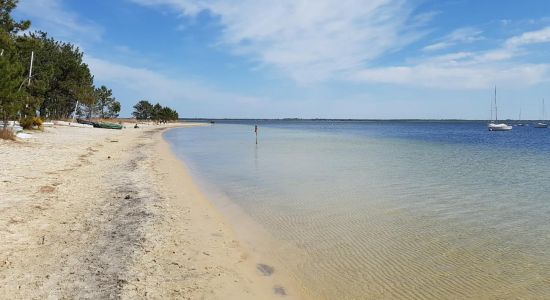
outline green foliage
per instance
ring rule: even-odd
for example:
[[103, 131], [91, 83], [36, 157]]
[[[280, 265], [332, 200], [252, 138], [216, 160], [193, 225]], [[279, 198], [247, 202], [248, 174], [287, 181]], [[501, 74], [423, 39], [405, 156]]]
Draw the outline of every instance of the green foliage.
[[159, 117], [159, 121], [166, 123], [167, 122], [171, 121], [175, 121], [179, 119], [179, 115], [178, 115], [177, 111], [174, 110], [168, 107], [164, 107], [160, 110]]
[[25, 118], [21, 118], [19, 121], [20, 126], [24, 129], [28, 129], [41, 128], [43, 123], [42, 119], [38, 117], [23, 117]]
[[151, 117], [150, 115], [151, 120], [158, 122], [160, 121], [161, 113], [163, 107], [158, 103], [152, 107], [151, 113]]
[[141, 100], [135, 105], [134, 106], [134, 111], [132, 114], [136, 119], [141, 120], [146, 120], [151, 119], [152, 114], [153, 110], [153, 107], [150, 102], [145, 100]]
[[26, 20], [17, 22], [11, 17], [11, 13], [16, 7], [19, 1], [20, 0], [0, 0], [0, 29], [1, 29], [10, 34], [14, 35], [21, 31], [27, 30], [30, 26], [30, 21]]
[[93, 78], [88, 67], [83, 61], [83, 53], [76, 47], [69, 43], [58, 42], [49, 37], [44, 33], [27, 35], [19, 40], [21, 45], [25, 39], [27, 43], [30, 40], [38, 45], [35, 52], [35, 73], [36, 78], [32, 86], [36, 86], [31, 92], [32, 96], [43, 99], [39, 108], [41, 116], [52, 118], [69, 118], [72, 114], [76, 105], [76, 101], [90, 105], [94, 104], [95, 98], [93, 82]]
[[39, 117], [33, 117], [33, 126], [37, 127], [41, 127], [43, 124], [43, 120]]
[[94, 96], [95, 94], [95, 100], [96, 110], [99, 117], [104, 119], [107, 118], [114, 118], [118, 117], [118, 113], [120, 112], [120, 104], [112, 95], [112, 90], [104, 86], [100, 86], [102, 87], [95, 89]]
[[24, 129], [32, 129], [34, 125], [33, 124], [33, 117], [27, 117], [19, 120], [19, 122], [20, 126]]
[[117, 118], [121, 109], [121, 105], [120, 102], [114, 100], [108, 108], [108, 114], [109, 118]]
[[28, 96], [25, 100], [25, 108], [24, 115], [34, 115], [44, 102], [43, 100], [46, 96], [46, 92], [50, 89], [50, 85], [53, 75], [54, 65], [47, 60], [50, 55], [56, 51], [53, 47], [46, 48], [40, 37], [45, 37], [45, 33], [32, 33], [29, 35], [18, 36], [15, 41], [19, 60], [24, 67], [22, 76], [28, 77], [29, 68], [31, 59], [31, 53], [34, 52], [34, 58], [32, 78], [28, 79], [23, 87]]
[[[23, 69], [21, 65], [18, 61], [14, 51], [14, 47], [7, 42], [3, 45], [6, 47], [3, 54], [0, 58], [0, 116], [4, 124], [5, 125], [9, 119], [16, 118], [17, 114], [23, 106], [23, 99], [24, 93], [20, 88], [24, 78], [21, 74]], [[0, 35], [2, 35], [2, 30], [0, 30]]]
[[[112, 91], [103, 86], [96, 90], [93, 84], [93, 78], [88, 67], [83, 61], [83, 54], [78, 47], [70, 43], [57, 41], [40, 31], [32, 33], [20, 34], [29, 28], [30, 21], [15, 21], [11, 15], [19, 0], [0, 0], [0, 57], [0, 117], [6, 123], [8, 119], [27, 118], [35, 117], [38, 110], [40, 116], [48, 118], [69, 118], [73, 113], [77, 102], [83, 107], [89, 108], [89, 118], [94, 110], [100, 117], [107, 118], [117, 117], [121, 109], [120, 104], [112, 95]], [[32, 77], [29, 77], [29, 68], [32, 52], [34, 56]]]
[[174, 110], [168, 107], [163, 107], [158, 103], [153, 106], [151, 103], [145, 100], [140, 100], [134, 107], [135, 111], [133, 112], [133, 116], [140, 120], [151, 120], [157, 122], [164, 122], [173, 121], [178, 119], [179, 117], [178, 113]]

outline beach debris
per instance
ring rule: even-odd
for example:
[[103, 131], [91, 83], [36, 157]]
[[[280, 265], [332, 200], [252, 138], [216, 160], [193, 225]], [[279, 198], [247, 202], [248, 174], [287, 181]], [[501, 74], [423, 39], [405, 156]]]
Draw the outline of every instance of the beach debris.
[[132, 198], [131, 197], [130, 195], [129, 195], [127, 195], [123, 198], [127, 200]]
[[136, 129], [140, 127], [138, 125], [137, 122], [134, 126], [135, 129], [136, 127]]
[[285, 296], [287, 295], [285, 290], [284, 287], [280, 286], [281, 285], [277, 285], [273, 287], [273, 291], [276, 295]]
[[24, 219], [20, 217], [12, 217], [9, 222], [10, 224], [14, 224], [23, 223], [24, 221]]
[[109, 159], [111, 159], [111, 156], [106, 157]]
[[257, 264], [257, 270], [264, 276], [269, 276], [273, 274], [274, 272], [274, 268], [268, 265], [259, 263], [261, 264]]
[[121, 287], [127, 284], [128, 282], [127, 280], [123, 279], [117, 279], [117, 284], [120, 288]]
[[42, 193], [51, 193], [55, 191], [55, 187], [51, 186], [42, 186], [41, 188], [40, 186], [39, 192]]

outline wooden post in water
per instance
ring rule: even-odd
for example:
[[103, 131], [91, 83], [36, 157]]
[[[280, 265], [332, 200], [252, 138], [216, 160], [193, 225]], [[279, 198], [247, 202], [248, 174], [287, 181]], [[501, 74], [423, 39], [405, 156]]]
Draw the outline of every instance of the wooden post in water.
[[255, 129], [256, 141], [256, 146], [258, 143], [258, 127], [259, 126], [255, 125]]

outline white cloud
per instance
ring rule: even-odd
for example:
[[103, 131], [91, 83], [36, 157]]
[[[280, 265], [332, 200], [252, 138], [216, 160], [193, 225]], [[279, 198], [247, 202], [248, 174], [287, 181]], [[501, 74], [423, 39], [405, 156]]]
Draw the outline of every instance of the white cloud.
[[89, 66], [91, 71], [94, 76], [96, 81], [107, 84], [110, 86], [116, 86], [118, 91], [123, 90], [129, 91], [130, 95], [137, 97], [133, 99], [121, 99], [127, 104], [136, 102], [140, 99], [146, 99], [151, 101], [158, 102], [177, 108], [185, 108], [185, 104], [193, 104], [193, 107], [198, 107], [209, 108], [198, 112], [204, 115], [217, 112], [217, 109], [225, 109], [229, 106], [240, 109], [245, 105], [251, 108], [265, 104], [269, 99], [238, 94], [222, 91], [196, 80], [181, 77], [177, 78], [170, 77], [161, 72], [145, 68], [133, 67], [111, 61], [98, 58], [92, 56], [86, 55], [84, 59]]
[[550, 27], [542, 29], [536, 31], [526, 32], [518, 36], [516, 36], [511, 38], [506, 41], [506, 47], [518, 47], [531, 44], [550, 43]]
[[[130, 0], [143, 5], [168, 7], [187, 17], [193, 17], [202, 12], [207, 12], [216, 18], [223, 27], [221, 44], [229, 47], [233, 53], [246, 56], [258, 62], [259, 66], [273, 67], [299, 82], [306, 83], [334, 79], [355, 81], [444, 88], [471, 89], [485, 88], [496, 83], [524, 86], [540, 83], [548, 80], [549, 64], [519, 63], [514, 58], [526, 54], [525, 48], [529, 45], [550, 42], [550, 27], [509, 38], [498, 48], [467, 52], [457, 52], [421, 58], [410, 55], [408, 64], [372, 68], [375, 62], [389, 53], [398, 51], [422, 37], [427, 23], [434, 17], [434, 12], [414, 13], [415, 7], [408, 0], [320, 0], [316, 1], [298, 0], [248, 0], [234, 1], [212, 0]], [[97, 78], [104, 78], [144, 93], [146, 97], [189, 100], [230, 98], [233, 103], [255, 103], [263, 99], [224, 93], [194, 81], [173, 79], [147, 69], [134, 68], [88, 57], [92, 69]], [[19, 3], [18, 11], [36, 21], [44, 29], [61, 38], [71, 38], [78, 42], [81, 37], [97, 41], [101, 39], [102, 29], [92, 22], [86, 21], [63, 7], [62, 0], [26, 0]], [[484, 38], [481, 30], [471, 27], [464, 27], [453, 31], [435, 43], [424, 48], [427, 52], [444, 49], [464, 43], [473, 43]]]
[[102, 28], [91, 21], [87, 21], [73, 12], [66, 10], [62, 3], [62, 0], [25, 0], [19, 2], [16, 11], [24, 17], [32, 20], [31, 30], [35, 30], [39, 29], [47, 32], [59, 39], [65, 39], [83, 41], [97, 41], [101, 40], [102, 34]]
[[482, 89], [492, 86], [497, 83], [509, 87], [518, 87], [536, 84], [544, 81], [548, 81], [547, 76], [549, 69], [548, 65], [523, 64], [519, 65], [495, 66], [465, 66], [461, 65], [455, 66], [450, 66], [438, 64], [421, 64], [410, 66], [388, 67], [362, 70], [355, 75], [354, 79], [361, 81], [419, 86], [442, 89]]
[[394, 66], [369, 69], [364, 69], [351, 76], [353, 80], [360, 81], [429, 87], [434, 88], [461, 89], [482, 89], [495, 84], [513, 87], [523, 87], [550, 81], [550, 63], [519, 63], [516, 58], [520, 56], [525, 56], [529, 54], [527, 46], [533, 44], [550, 43], [550, 28], [545, 28], [540, 30], [528, 32], [509, 38], [498, 48], [472, 52], [460, 52], [444, 54], [423, 59], [406, 66]]
[[422, 49], [425, 51], [436, 51], [444, 49], [460, 44], [468, 43], [472, 43], [483, 39], [482, 31], [476, 28], [470, 27], [466, 27], [464, 28], [460, 28], [455, 30], [443, 38], [438, 42], [427, 46]]
[[420, 15], [413, 14], [414, 7], [406, 0], [319, 0], [315, 1], [297, 0], [281, 0], [277, 1], [259, 0], [226, 1], [216, 0], [132, 0], [143, 5], [166, 5], [176, 9], [184, 16], [193, 16], [202, 11], [206, 11], [217, 17], [223, 28], [222, 44], [230, 47], [233, 52], [251, 57], [263, 66], [272, 66], [300, 82], [310, 82], [339, 77], [343, 74], [360, 69], [366, 64], [390, 52], [396, 51], [418, 39], [424, 33], [417, 28], [428, 21], [434, 15], [428, 13]]
[[[415, 14], [412, 2], [403, 0], [321, 0], [317, 1], [295, 0], [250, 0], [232, 1], [210, 0], [131, 0], [143, 5], [164, 6], [177, 10], [182, 16], [191, 17], [205, 11], [218, 18], [223, 28], [221, 44], [229, 47], [235, 53], [253, 58], [261, 66], [274, 67], [299, 82], [313, 82], [333, 79], [418, 86], [460, 89], [474, 89], [485, 88], [496, 83], [520, 86], [526, 86], [546, 81], [548, 77], [548, 64], [530, 64], [514, 62], [514, 58], [524, 53], [522, 46], [550, 41], [550, 29], [526, 33], [509, 39], [499, 48], [467, 52], [459, 52], [421, 58], [412, 55], [408, 58], [409, 64], [373, 68], [373, 64], [389, 53], [398, 51], [422, 37], [427, 24], [436, 13]], [[454, 46], [476, 42], [485, 38], [482, 31], [473, 27], [463, 27], [453, 31], [435, 43], [422, 49], [426, 52], [440, 51]]]

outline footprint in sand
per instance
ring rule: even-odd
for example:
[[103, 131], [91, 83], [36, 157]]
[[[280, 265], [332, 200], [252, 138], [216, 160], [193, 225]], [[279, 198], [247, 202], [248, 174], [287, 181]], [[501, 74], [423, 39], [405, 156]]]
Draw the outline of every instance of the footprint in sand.
[[274, 268], [268, 265], [264, 264], [257, 264], [257, 270], [264, 276], [271, 276], [274, 272]]
[[286, 296], [287, 295], [285, 290], [284, 287], [277, 285], [273, 287], [273, 290], [274, 294], [282, 296]]

